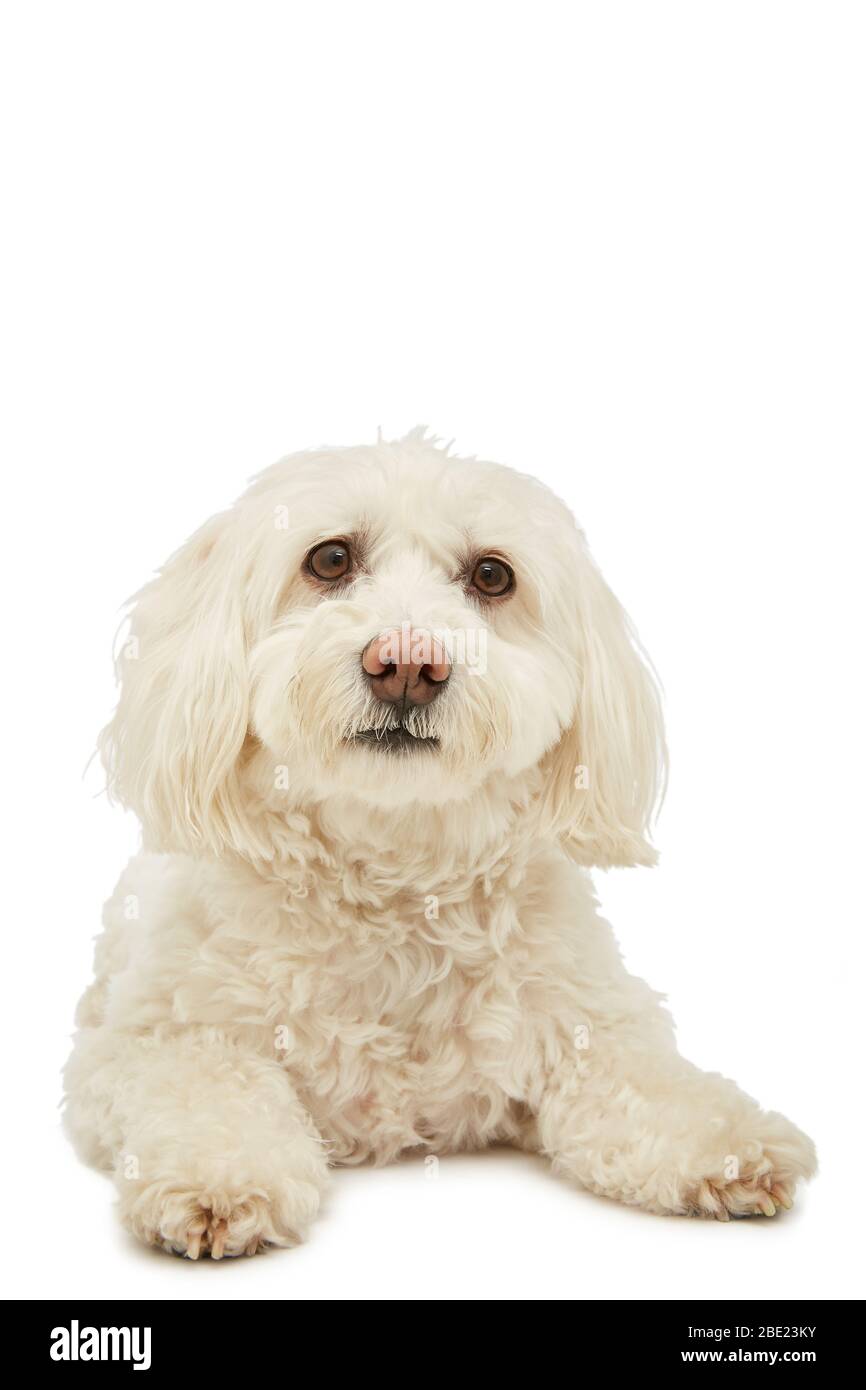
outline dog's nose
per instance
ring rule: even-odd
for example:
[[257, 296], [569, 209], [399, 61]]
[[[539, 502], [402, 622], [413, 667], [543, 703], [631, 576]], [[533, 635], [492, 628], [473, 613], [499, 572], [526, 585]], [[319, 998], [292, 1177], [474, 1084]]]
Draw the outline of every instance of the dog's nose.
[[404, 624], [402, 628], [388, 631], [373, 639], [363, 651], [361, 663], [376, 697], [391, 703], [405, 702], [410, 705], [426, 705], [439, 694], [450, 676], [451, 664], [442, 642], [430, 632]]

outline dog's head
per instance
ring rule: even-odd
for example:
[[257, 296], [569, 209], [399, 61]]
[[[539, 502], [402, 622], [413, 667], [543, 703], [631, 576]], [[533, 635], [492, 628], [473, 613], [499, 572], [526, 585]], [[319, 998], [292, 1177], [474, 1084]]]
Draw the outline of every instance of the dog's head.
[[119, 659], [122, 698], [102, 741], [111, 786], [142, 818], [149, 843], [157, 847], [268, 858], [274, 853], [266, 828], [281, 800], [285, 813], [340, 800], [398, 810], [418, 803], [456, 806], [498, 787], [536, 821], [538, 833], [563, 836], [574, 858], [594, 864], [653, 862], [645, 834], [663, 773], [664, 749], [658, 696], [622, 609], [601, 578], [567, 509], [540, 483], [496, 465], [455, 458], [417, 430], [400, 442], [298, 454], [265, 471], [231, 510], [208, 521], [139, 596]]

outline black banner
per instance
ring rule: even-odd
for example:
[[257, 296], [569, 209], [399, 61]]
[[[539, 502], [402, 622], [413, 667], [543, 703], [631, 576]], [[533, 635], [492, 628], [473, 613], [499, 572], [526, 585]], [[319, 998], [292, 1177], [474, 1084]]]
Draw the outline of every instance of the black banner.
[[[193, 1374], [227, 1373], [237, 1368], [247, 1374], [266, 1357], [272, 1375], [290, 1371], [286, 1351], [306, 1322], [282, 1301], [70, 1302], [6, 1303], [7, 1321], [14, 1326], [17, 1359], [24, 1368], [48, 1369], [52, 1377], [99, 1374], [101, 1369], [144, 1375], [186, 1370]], [[665, 1371], [677, 1368], [693, 1372], [712, 1366], [761, 1367], [807, 1374], [810, 1369], [825, 1372], [850, 1363], [863, 1337], [860, 1303], [768, 1300], [764, 1302], [584, 1302], [567, 1315], [568, 1355], [577, 1374], [630, 1370]], [[465, 1360], [501, 1362], [512, 1355], [514, 1324], [501, 1353], [485, 1326], [484, 1341], [471, 1341]], [[400, 1338], [421, 1336], [428, 1355], [443, 1344], [444, 1324], [432, 1324], [421, 1334], [403, 1322]], [[551, 1351], [559, 1362], [565, 1350], [555, 1311], [549, 1312]], [[363, 1376], [374, 1375], [375, 1337], [363, 1342]], [[539, 1355], [535, 1315], [520, 1353]], [[326, 1352], [329, 1369], [334, 1367], [334, 1341], [329, 1337]], [[351, 1342], [345, 1334], [335, 1341], [348, 1352]], [[385, 1352], [380, 1374], [389, 1374]], [[313, 1344], [304, 1353], [313, 1356]]]

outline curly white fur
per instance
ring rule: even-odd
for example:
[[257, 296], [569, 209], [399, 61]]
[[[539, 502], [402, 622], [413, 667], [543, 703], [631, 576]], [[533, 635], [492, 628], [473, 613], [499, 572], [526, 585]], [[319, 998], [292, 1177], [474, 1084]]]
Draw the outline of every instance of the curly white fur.
[[[399, 442], [299, 454], [264, 472], [231, 510], [207, 522], [139, 596], [119, 663], [122, 697], [102, 744], [112, 790], [141, 817], [145, 843], [110, 899], [66, 1077], [68, 1128], [82, 1155], [115, 1173], [123, 1220], [143, 1239], [183, 1253], [236, 1254], [303, 1238], [332, 1164], [390, 1160], [411, 1147], [440, 1153], [506, 1141], [546, 1153], [557, 1168], [593, 1190], [657, 1212], [720, 1216], [773, 1211], [816, 1166], [811, 1141], [779, 1114], [764, 1112], [729, 1080], [702, 1073], [680, 1057], [660, 997], [625, 971], [584, 866], [654, 862], [645, 832], [662, 787], [665, 757], [658, 693], [623, 611], [599, 574], [566, 508], [536, 481], [492, 464], [457, 458], [418, 430]], [[352, 737], [387, 720], [360, 668], [360, 653], [376, 634], [403, 623], [484, 640], [484, 670], [457, 664], [441, 698], [406, 715], [416, 733], [437, 738], [437, 749], [395, 754]], [[355, 578], [332, 593], [318, 591], [304, 571], [304, 557], [319, 540], [352, 536], [364, 560]], [[466, 556], [492, 551], [510, 561], [517, 590], [499, 605], [481, 605], [465, 586]]]

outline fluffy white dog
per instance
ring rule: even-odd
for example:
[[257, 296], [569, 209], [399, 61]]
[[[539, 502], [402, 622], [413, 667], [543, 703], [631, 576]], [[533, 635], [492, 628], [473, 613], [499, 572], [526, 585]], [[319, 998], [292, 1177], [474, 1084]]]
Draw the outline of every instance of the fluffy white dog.
[[209, 521], [139, 595], [120, 662], [121, 701], [102, 742], [111, 789], [140, 816], [145, 843], [110, 899], [66, 1077], [68, 1128], [82, 1155], [114, 1173], [123, 1221], [142, 1239], [194, 1257], [244, 1254], [303, 1238], [333, 1164], [388, 1161], [410, 1148], [439, 1154], [504, 1142], [539, 1151], [585, 1188], [655, 1212], [719, 1217], [773, 1212], [815, 1168], [813, 1143], [781, 1114], [763, 1111], [731, 1082], [681, 1059], [660, 996], [624, 970], [610, 927], [599, 918], [587, 867], [653, 863], [646, 833], [665, 765], [658, 694], [620, 606], [600, 576], [567, 509], [538, 482], [493, 464], [456, 458], [418, 430], [399, 442], [298, 454], [263, 473], [233, 508]]

